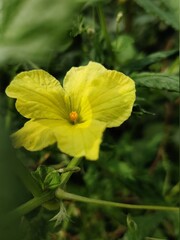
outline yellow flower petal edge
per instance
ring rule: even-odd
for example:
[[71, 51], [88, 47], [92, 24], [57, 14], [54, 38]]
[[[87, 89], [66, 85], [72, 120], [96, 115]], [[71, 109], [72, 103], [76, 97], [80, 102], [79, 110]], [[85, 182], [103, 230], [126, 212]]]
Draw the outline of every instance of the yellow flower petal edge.
[[108, 70], [100, 64], [95, 62], [89, 62], [88, 66], [72, 67], [67, 73], [64, 79], [62, 87], [59, 81], [44, 70], [33, 70], [20, 73], [14, 78], [5, 91], [8, 96], [16, 99], [16, 108], [23, 116], [30, 119], [23, 127], [12, 135], [13, 142], [15, 147], [24, 147], [30, 151], [35, 151], [40, 150], [56, 142], [59, 149], [63, 152], [74, 157], [85, 157], [90, 160], [97, 160], [99, 156], [99, 149], [105, 128], [118, 126], [128, 119], [132, 111], [133, 104], [135, 100], [135, 86], [134, 81], [122, 73], [114, 70]]
[[40, 118], [57, 119], [65, 117], [65, 112], [64, 91], [60, 84], [61, 83], [44, 70], [29, 70], [31, 71], [26, 71], [19, 74], [14, 78], [10, 84], [6, 89], [6, 94], [10, 97], [17, 99], [16, 104], [17, 109], [24, 117], [29, 118]]
[[[56, 142], [56, 139], [52, 131], [53, 130], [41, 122], [42, 120], [30, 120], [19, 130], [13, 134], [12, 133], [12, 137], [14, 144], [14, 146], [17, 148], [23, 146], [28, 150], [31, 151], [37, 151], [42, 149]], [[45, 121], [47, 121], [48, 120], [43, 120]]]

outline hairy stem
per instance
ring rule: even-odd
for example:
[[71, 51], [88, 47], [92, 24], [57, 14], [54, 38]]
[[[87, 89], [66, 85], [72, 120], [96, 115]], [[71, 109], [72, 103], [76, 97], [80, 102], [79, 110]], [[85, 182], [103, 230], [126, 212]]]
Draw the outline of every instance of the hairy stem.
[[81, 202], [88, 203], [97, 204], [107, 206], [116, 207], [129, 209], [133, 209], [150, 210], [168, 211], [179, 211], [179, 208], [177, 207], [160, 206], [150, 205], [143, 205], [127, 204], [114, 202], [101, 200], [89, 198], [66, 192], [59, 188], [58, 187], [55, 194], [57, 198], [67, 200], [73, 200]]

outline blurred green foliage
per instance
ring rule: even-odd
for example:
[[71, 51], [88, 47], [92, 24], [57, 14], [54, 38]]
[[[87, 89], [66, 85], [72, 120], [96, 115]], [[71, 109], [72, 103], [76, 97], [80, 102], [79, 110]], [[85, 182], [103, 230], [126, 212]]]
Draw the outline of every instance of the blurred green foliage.
[[[0, 0], [0, 113], [1, 119], [0, 144], [0, 177], [1, 181], [0, 200], [0, 215], [3, 216], [8, 211], [29, 199], [30, 195], [17, 176], [21, 173], [16, 169], [17, 161], [21, 160], [32, 172], [40, 165], [50, 166], [57, 164], [61, 167], [66, 166], [69, 161], [69, 157], [59, 152], [55, 145], [39, 152], [31, 153], [22, 149], [13, 151], [8, 138], [9, 133], [16, 130], [22, 126], [25, 120], [15, 111], [14, 102], [5, 96], [4, 91], [9, 82], [18, 72], [35, 68], [43, 68], [62, 81], [64, 74], [73, 66], [79, 66], [85, 64], [90, 60], [98, 61], [108, 68], [121, 71], [129, 75], [135, 80], [137, 88], [137, 96], [132, 115], [123, 125], [115, 129], [109, 129], [105, 132], [99, 160], [94, 162], [84, 160], [81, 165], [81, 172], [74, 174], [68, 183], [67, 189], [74, 193], [96, 198], [126, 203], [143, 204], [171, 205], [178, 206], [179, 202], [179, 139], [178, 112], [180, 100], [178, 93], [179, 89], [178, 29], [179, 25], [178, 14], [178, 1], [153, 0], [93, 0], [89, 1], [81, 0], [55, 0], [51, 1], [43, 0], [14, 0], [8, 1]], [[17, 235], [17, 239], [38, 240], [72, 240], [84, 240], [88, 239], [99, 240], [146, 240], [150, 239], [163, 240], [177, 240], [179, 233], [179, 214], [168, 212], [157, 212], [141, 210], [125, 210], [71, 202], [64, 202], [69, 219], [55, 227], [53, 222], [49, 220], [58, 212], [48, 210], [42, 207], [35, 210], [22, 219], [20, 227], [21, 236]], [[16, 226], [10, 231], [5, 229], [1, 235], [3, 240], [10, 239], [17, 234]]]

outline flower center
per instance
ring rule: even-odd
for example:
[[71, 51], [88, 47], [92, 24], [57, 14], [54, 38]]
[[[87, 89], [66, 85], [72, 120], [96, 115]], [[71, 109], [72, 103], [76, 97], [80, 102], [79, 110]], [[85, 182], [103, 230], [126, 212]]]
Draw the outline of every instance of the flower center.
[[72, 111], [69, 115], [70, 120], [74, 123], [76, 123], [76, 122], [78, 118], [78, 113], [76, 111]]

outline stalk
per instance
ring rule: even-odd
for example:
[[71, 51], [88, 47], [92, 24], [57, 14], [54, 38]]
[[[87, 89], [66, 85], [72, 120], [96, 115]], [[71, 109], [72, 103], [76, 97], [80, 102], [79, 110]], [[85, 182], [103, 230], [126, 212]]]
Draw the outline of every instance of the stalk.
[[[69, 179], [73, 173], [73, 171], [67, 171], [69, 172], [62, 173], [61, 178], [60, 186], [63, 188], [64, 188]], [[71, 168], [70, 169], [75, 167], [78, 166], [81, 160], [81, 158], [76, 158], [74, 157], [69, 163], [67, 167], [67, 169]]]
[[130, 204], [120, 203], [108, 201], [103, 200], [95, 199], [90, 198], [66, 192], [63, 190], [59, 188], [58, 187], [55, 194], [58, 199], [71, 200], [87, 203], [96, 204], [104, 206], [108, 206], [121, 208], [132, 209], [150, 210], [167, 211], [173, 211], [178, 212], [180, 209], [177, 207], [160, 206], [152, 205], [140, 205]]

